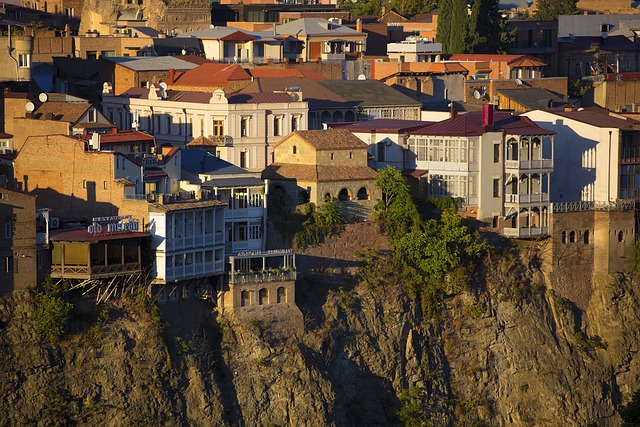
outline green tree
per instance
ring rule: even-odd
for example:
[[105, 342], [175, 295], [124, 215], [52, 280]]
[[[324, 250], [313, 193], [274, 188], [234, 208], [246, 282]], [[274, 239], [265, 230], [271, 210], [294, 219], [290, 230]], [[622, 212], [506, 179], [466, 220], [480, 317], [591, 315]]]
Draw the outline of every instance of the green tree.
[[640, 390], [637, 390], [633, 395], [631, 401], [617, 409], [623, 421], [622, 427], [640, 427]]
[[38, 293], [36, 301], [36, 332], [51, 343], [57, 342], [65, 331], [70, 311], [72, 310], [73, 304], [67, 302], [60, 296], [54, 294]]
[[423, 14], [430, 13], [437, 5], [437, 0], [390, 0], [387, 5], [387, 10], [392, 9], [403, 15], [410, 15]]
[[381, 12], [381, 2], [378, 0], [356, 0], [354, 3], [350, 0], [340, 0], [338, 3], [339, 7], [350, 11], [353, 16], [379, 16]]
[[435, 41], [442, 44], [442, 48], [443, 52], [448, 53], [449, 51], [449, 41], [451, 30], [452, 4], [452, 0], [440, 0], [438, 6], [438, 21], [436, 37]]
[[536, 0], [537, 11], [533, 15], [535, 19], [542, 20], [552, 20], [557, 19], [559, 15], [573, 15], [578, 13], [577, 6], [577, 0]]
[[451, 0], [452, 5], [451, 14], [451, 25], [449, 37], [448, 49], [444, 51], [444, 45], [442, 50], [446, 53], [463, 53], [465, 52], [468, 29], [468, 19], [467, 4], [466, 0]]
[[499, 11], [499, 0], [475, 0], [472, 7], [469, 22], [468, 40], [467, 51], [475, 53], [481, 53], [496, 52], [500, 50], [501, 46], [501, 37], [502, 31], [495, 31], [503, 27], [503, 19]]
[[378, 172], [376, 179], [376, 184], [382, 191], [382, 199], [377, 202], [375, 208], [378, 219], [386, 226], [392, 246], [403, 235], [412, 230], [419, 230], [421, 220], [420, 215], [413, 200], [408, 186], [400, 171], [387, 165], [386, 168]]

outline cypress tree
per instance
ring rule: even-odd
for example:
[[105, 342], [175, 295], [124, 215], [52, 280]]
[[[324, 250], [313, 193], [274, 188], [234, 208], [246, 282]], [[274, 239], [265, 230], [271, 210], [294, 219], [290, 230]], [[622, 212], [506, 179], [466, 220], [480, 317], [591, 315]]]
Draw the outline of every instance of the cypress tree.
[[501, 39], [501, 35], [502, 19], [499, 13], [499, 0], [476, 0], [473, 4], [469, 21], [469, 34], [467, 46], [467, 51], [475, 53], [491, 53], [496, 52], [500, 49]]
[[[466, 45], [468, 22], [467, 4], [466, 0], [451, 0], [451, 24], [448, 49], [444, 51], [444, 45], [442, 50], [447, 53], [464, 53]], [[438, 27], [440, 24], [440, 17], [438, 20]]]
[[449, 53], [449, 43], [450, 39], [451, 27], [452, 0], [440, 0], [439, 2], [437, 28], [436, 38], [436, 42], [442, 43], [442, 51], [445, 53]]

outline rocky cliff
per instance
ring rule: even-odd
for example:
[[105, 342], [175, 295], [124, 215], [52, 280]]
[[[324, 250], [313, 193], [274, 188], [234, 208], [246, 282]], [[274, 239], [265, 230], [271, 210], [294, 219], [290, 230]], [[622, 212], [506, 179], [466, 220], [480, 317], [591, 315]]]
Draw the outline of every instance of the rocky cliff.
[[388, 244], [373, 224], [350, 224], [343, 234], [299, 256], [300, 267], [306, 272], [298, 282], [298, 303], [305, 316], [305, 331], [275, 331], [258, 316], [244, 320], [216, 314], [206, 302], [195, 301], [162, 307], [160, 313], [140, 299], [130, 298], [96, 308], [87, 299], [76, 299], [72, 326], [59, 343], [49, 344], [34, 332], [34, 295], [16, 294], [0, 299], [0, 392], [2, 425], [242, 425], [396, 425], [553, 426], [620, 425], [616, 410], [640, 384], [636, 355], [640, 341], [638, 284], [628, 277], [604, 278], [595, 283], [587, 309], [581, 310], [569, 299], [557, 297], [545, 267], [544, 242], [511, 249], [505, 245], [490, 251], [471, 280], [469, 291], [447, 297], [436, 320], [423, 318], [420, 305], [397, 283], [382, 278], [376, 287], [356, 283], [353, 274], [360, 260], [355, 253], [370, 245], [382, 248], [379, 261], [384, 265]]

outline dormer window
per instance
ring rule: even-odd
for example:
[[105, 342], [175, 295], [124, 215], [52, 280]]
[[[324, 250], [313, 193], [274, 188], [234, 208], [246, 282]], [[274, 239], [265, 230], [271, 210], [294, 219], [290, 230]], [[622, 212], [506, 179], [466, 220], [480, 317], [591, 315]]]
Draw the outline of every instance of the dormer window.
[[610, 31], [611, 25], [609, 24], [601, 24], [600, 27], [600, 32], [604, 32], [602, 33], [608, 32]]

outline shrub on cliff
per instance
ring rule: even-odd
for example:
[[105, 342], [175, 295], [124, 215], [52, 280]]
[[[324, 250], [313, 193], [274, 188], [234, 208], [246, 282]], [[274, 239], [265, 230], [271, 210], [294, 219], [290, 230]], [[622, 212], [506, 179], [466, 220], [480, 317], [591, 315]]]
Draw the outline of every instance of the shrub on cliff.
[[36, 332], [51, 343], [57, 342], [64, 333], [70, 313], [73, 307], [72, 303], [66, 301], [60, 296], [53, 294], [39, 293], [36, 298]]

